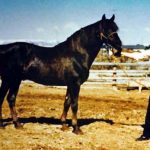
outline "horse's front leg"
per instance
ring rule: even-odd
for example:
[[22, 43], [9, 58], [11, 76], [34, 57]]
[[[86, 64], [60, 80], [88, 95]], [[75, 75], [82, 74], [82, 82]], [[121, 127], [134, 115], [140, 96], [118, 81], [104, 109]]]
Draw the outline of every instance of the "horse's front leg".
[[70, 93], [68, 87], [67, 90], [65, 99], [63, 112], [61, 116], [62, 128], [63, 132], [64, 131], [68, 129], [68, 127], [66, 123], [67, 114], [71, 103]]
[[9, 104], [10, 110], [12, 116], [13, 122], [15, 126], [15, 128], [22, 128], [22, 126], [18, 120], [17, 113], [15, 108], [15, 104], [16, 98], [19, 88], [20, 83], [18, 80], [18, 82], [11, 84], [9, 92], [7, 98]]
[[71, 102], [72, 116], [72, 123], [73, 129], [73, 133], [78, 134], [83, 134], [83, 133], [79, 127], [78, 124], [77, 114], [78, 108], [78, 99], [80, 90], [80, 86], [76, 85], [73, 86], [73, 84], [71, 88], [70, 86], [70, 90]]

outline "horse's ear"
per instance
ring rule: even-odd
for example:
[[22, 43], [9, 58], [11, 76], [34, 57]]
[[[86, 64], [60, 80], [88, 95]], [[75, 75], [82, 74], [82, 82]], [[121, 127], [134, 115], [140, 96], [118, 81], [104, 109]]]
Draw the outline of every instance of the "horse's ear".
[[102, 20], [103, 21], [107, 20], [106, 19], [105, 13], [104, 15], [103, 13]]
[[115, 17], [114, 13], [110, 20], [113, 21], [114, 21]]

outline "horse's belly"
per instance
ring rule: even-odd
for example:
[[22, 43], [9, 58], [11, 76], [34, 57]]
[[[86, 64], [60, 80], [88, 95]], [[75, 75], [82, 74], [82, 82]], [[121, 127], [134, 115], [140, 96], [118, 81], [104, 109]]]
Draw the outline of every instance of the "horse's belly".
[[53, 70], [46, 70], [45, 68], [45, 71], [43, 67], [43, 69], [31, 68], [33, 69], [30, 69], [22, 75], [24, 76], [24, 81], [25, 79], [33, 81], [40, 84], [47, 85], [57, 85], [62, 86], [66, 84], [64, 78], [64, 74], [63, 74], [60, 72], [58, 73]]
[[64, 81], [56, 78], [52, 78], [48, 77], [50, 78], [30, 78], [27, 80], [31, 80], [37, 83], [45, 85], [50, 85], [55, 86], [53, 85], [58, 86], [65, 86], [66, 84]]

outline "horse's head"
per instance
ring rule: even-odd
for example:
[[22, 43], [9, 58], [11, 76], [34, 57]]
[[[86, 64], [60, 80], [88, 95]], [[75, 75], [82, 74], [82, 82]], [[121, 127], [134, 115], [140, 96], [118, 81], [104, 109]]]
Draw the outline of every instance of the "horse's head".
[[110, 45], [118, 51], [114, 52], [114, 55], [118, 57], [121, 56], [121, 52], [122, 48], [120, 47], [122, 47], [122, 43], [119, 37], [117, 32], [118, 30], [118, 28], [115, 22], [114, 23], [115, 15], [112, 16], [111, 19], [106, 19], [105, 14], [101, 17], [103, 18], [101, 19], [99, 27], [100, 27], [100, 38], [104, 44], [105, 43], [106, 45]]

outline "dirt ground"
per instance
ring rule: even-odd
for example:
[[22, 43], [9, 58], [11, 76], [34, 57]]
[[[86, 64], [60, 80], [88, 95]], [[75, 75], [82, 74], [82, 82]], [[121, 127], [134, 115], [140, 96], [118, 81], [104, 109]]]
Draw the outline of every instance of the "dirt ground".
[[[62, 112], [66, 88], [59, 88], [40, 86], [36, 84], [24, 83], [21, 87], [18, 95], [16, 104], [17, 110], [20, 120], [24, 124], [24, 128], [20, 130], [15, 129], [11, 121], [10, 116], [8, 105], [6, 99], [3, 105], [3, 116], [5, 123], [5, 129], [0, 129], [0, 149], [3, 150], [150, 150], [150, 140], [148, 141], [137, 142], [136, 140], [142, 133], [143, 129], [141, 125], [144, 124], [145, 115], [148, 102], [148, 99], [150, 92], [149, 90], [143, 90], [142, 93], [138, 93], [138, 90], [133, 90], [129, 91], [123, 90], [116, 91], [110, 88], [86, 88], [84, 87], [81, 89], [79, 103], [79, 109], [78, 113], [79, 123], [84, 134], [82, 135], [76, 135], [72, 133], [72, 128], [65, 132], [61, 131], [61, 124], [59, 119]], [[69, 111], [68, 118], [69, 125], [71, 121], [71, 111]]]

